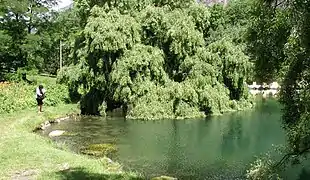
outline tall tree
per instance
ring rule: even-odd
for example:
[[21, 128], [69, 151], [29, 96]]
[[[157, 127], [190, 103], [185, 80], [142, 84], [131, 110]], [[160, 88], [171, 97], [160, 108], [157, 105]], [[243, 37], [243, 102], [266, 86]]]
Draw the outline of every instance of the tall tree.
[[[251, 65], [248, 58], [244, 53], [244, 48], [234, 41], [234, 38], [221, 36], [211, 42], [206, 43], [205, 38], [210, 36], [210, 25], [215, 24], [217, 19], [214, 15], [212, 20], [212, 14], [207, 7], [190, 0], [186, 1], [150, 1], [149, 5], [140, 12], [139, 0], [103, 1], [91, 5], [89, 0], [80, 0], [76, 5], [77, 10], [85, 21], [81, 23], [83, 30], [79, 37], [75, 52], [76, 61], [73, 65], [64, 69], [59, 75], [60, 81], [68, 83], [73, 91], [82, 95], [81, 106], [82, 113], [89, 114], [98, 114], [100, 110], [100, 105], [109, 109], [120, 107], [124, 108], [129, 118], [135, 118], [152, 119], [181, 117], [179, 118], [199, 117], [213, 113], [221, 113], [233, 109], [241, 109], [251, 106], [251, 98], [245, 90], [245, 85]], [[125, 2], [135, 6], [128, 6], [124, 9]], [[81, 7], [87, 7], [92, 9], [86, 9]], [[214, 29], [218, 28], [214, 25]]]
[[[250, 179], [269, 179], [278, 171], [284, 168], [284, 164], [300, 162], [309, 154], [310, 150], [310, 104], [309, 100], [310, 96], [310, 65], [309, 61], [310, 53], [310, 2], [306, 0], [291, 0], [287, 1], [266, 1], [260, 2], [261, 9], [259, 15], [270, 14], [267, 19], [266, 23], [254, 22], [259, 26], [254, 26], [260, 30], [264, 29], [264, 33], [260, 31], [260, 35], [253, 39], [253, 43], [262, 44], [257, 46], [258, 58], [269, 54], [273, 56], [269, 61], [265, 61], [265, 66], [272, 72], [276, 72], [282, 69], [282, 85], [280, 101], [283, 105], [283, 126], [286, 132], [288, 141], [288, 146], [286, 150], [286, 154], [280, 161], [275, 164], [271, 164], [269, 160], [258, 162], [248, 173]], [[257, 67], [262, 70], [262, 66]], [[272, 44], [271, 48], [267, 46]], [[263, 45], [264, 41], [267, 44]]]
[[249, 52], [254, 56], [252, 56], [255, 63], [256, 80], [260, 82], [268, 82], [281, 79], [282, 72], [281, 72], [283, 64], [285, 63], [286, 59], [284, 48], [290, 35], [292, 26], [291, 22], [287, 20], [290, 15], [290, 11], [283, 8], [268, 8], [269, 3], [262, 3], [259, 1], [257, 1], [251, 13], [253, 18], [249, 27], [248, 32], [248, 46]]
[[31, 34], [34, 34], [39, 25], [43, 22], [48, 21], [51, 15], [48, 8], [53, 5], [56, 4], [56, 0], [2, 0], [1, 3], [1, 7], [0, 9], [2, 16], [0, 20], [0, 26], [2, 30], [3, 30], [1, 34], [4, 38], [8, 35], [12, 40], [11, 42], [7, 41], [8, 44], [2, 44], [3, 46], [8, 47], [9, 51], [1, 54], [2, 64], [2, 68], [6, 67], [9, 71], [12, 67], [15, 69], [19, 67], [27, 66], [31, 61], [27, 62], [31, 57], [30, 53], [23, 46], [30, 42], [28, 38], [33, 39], [32, 37], [27, 37]]

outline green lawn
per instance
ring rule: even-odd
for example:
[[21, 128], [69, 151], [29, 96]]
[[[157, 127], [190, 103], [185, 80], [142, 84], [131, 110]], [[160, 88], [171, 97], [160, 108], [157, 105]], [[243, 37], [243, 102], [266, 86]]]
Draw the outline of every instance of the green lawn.
[[[57, 179], [136, 179], [134, 173], [125, 173], [121, 171], [118, 164], [112, 164], [108, 163], [102, 159], [94, 159], [73, 153], [68, 150], [61, 148], [49, 139], [34, 133], [32, 131], [37, 125], [49, 119], [65, 116], [67, 114], [77, 112], [77, 104], [69, 104], [56, 107], [46, 107], [44, 113], [40, 114], [37, 113], [37, 109], [26, 110], [9, 114], [0, 114], [0, 179], [42, 179], [42, 180]], [[63, 167], [70, 167], [66, 170], [63, 170]]]

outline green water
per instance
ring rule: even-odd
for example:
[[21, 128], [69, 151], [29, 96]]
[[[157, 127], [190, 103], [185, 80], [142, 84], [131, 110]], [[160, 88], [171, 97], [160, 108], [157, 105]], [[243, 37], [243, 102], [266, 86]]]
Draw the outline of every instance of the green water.
[[179, 120], [143, 121], [131, 121], [120, 118], [110, 118], [106, 119], [94, 118], [85, 118], [66, 121], [51, 127], [46, 134], [53, 130], [64, 130], [77, 134], [73, 136], [64, 136], [55, 138], [56, 141], [65, 142], [72, 149], [78, 152], [81, 148], [94, 143], [116, 143], [119, 149], [119, 151], [114, 159], [121, 163], [128, 169], [140, 172], [144, 174], [148, 177], [152, 177], [160, 175], [167, 175], [176, 177], [180, 179], [233, 179], [243, 174], [248, 165], [259, 155], [273, 149], [273, 145], [283, 144], [285, 140], [284, 132], [281, 128], [280, 117], [281, 115], [279, 103], [274, 100], [270, 99], [265, 101], [260, 102], [256, 108], [251, 111], [232, 113], [205, 119]]

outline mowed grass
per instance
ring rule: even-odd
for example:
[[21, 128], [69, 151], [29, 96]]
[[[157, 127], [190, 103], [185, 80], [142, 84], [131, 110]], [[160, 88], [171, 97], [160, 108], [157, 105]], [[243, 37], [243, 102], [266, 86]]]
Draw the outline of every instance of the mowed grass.
[[138, 179], [134, 173], [126, 173], [122, 171], [119, 171], [119, 165], [107, 162], [100, 159], [93, 159], [85, 156], [79, 155], [64, 149], [60, 148], [51, 140], [33, 132], [33, 129], [41, 123], [47, 120], [65, 116], [67, 114], [77, 112], [77, 104], [68, 104], [55, 107], [45, 107], [45, 112], [39, 114], [35, 108], [18, 112], [7, 114], [0, 114], [0, 179], [40, 179], [44, 180], [55, 179], [124, 179]]

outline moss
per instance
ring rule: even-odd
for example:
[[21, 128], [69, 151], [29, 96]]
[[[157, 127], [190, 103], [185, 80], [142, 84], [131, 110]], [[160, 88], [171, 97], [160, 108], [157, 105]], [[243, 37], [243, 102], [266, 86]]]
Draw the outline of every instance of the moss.
[[81, 150], [82, 153], [85, 154], [97, 157], [111, 156], [115, 154], [118, 150], [115, 145], [111, 144], [92, 144], [90, 145], [84, 149]]

